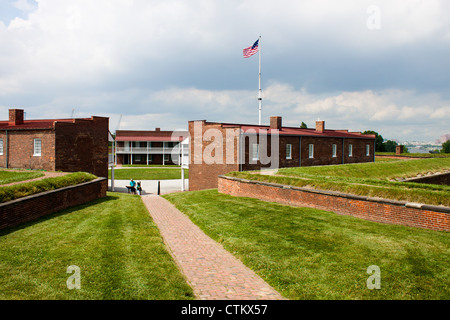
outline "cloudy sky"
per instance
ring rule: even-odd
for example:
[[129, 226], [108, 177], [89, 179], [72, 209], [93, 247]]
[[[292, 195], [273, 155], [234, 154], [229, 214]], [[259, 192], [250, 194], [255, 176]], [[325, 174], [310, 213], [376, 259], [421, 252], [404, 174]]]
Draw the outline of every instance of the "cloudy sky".
[[271, 115], [283, 116], [283, 125], [299, 126], [303, 120], [311, 128], [317, 119], [325, 120], [327, 128], [357, 131], [376, 130], [386, 139], [432, 141], [450, 132], [450, 0], [227, 0], [0, 0], [0, 119], [6, 119], [8, 108], [24, 108], [28, 118], [64, 118], [96, 115], [110, 117], [110, 130], [122, 129], [186, 129], [188, 120], [200, 120], [247, 123], [258, 123], [258, 54], [245, 60], [241, 50], [251, 45], [261, 36], [263, 107], [263, 123], [267, 124]]

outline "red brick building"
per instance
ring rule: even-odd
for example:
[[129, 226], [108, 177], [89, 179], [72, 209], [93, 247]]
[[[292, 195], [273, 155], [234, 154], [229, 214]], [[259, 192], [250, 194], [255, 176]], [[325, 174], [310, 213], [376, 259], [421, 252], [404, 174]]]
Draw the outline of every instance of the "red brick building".
[[162, 131], [157, 127], [154, 131], [148, 130], [117, 130], [115, 139], [116, 143], [115, 152], [117, 165], [130, 164], [153, 165], [151, 164], [164, 165], [179, 164], [183, 155], [186, 157], [188, 153], [188, 146], [185, 148], [182, 147], [183, 142], [188, 138], [188, 131]]
[[80, 171], [89, 172], [101, 177], [108, 177], [108, 135], [109, 119], [104, 117], [95, 117], [80, 119], [60, 119], [28, 120], [24, 119], [24, 111], [20, 109], [9, 109], [9, 120], [0, 122], [0, 167], [5, 168], [39, 169], [53, 171], [76, 172]]
[[269, 126], [207, 122], [203, 121], [189, 121], [190, 148], [189, 177], [189, 190], [216, 188], [219, 175], [234, 171], [258, 170], [262, 168], [277, 168], [344, 164], [374, 161], [375, 135], [364, 135], [358, 132], [348, 132], [348, 130], [335, 130], [325, 129], [325, 121], [317, 121], [315, 129], [303, 129], [299, 127], [282, 127], [282, 117], [271, 117]]

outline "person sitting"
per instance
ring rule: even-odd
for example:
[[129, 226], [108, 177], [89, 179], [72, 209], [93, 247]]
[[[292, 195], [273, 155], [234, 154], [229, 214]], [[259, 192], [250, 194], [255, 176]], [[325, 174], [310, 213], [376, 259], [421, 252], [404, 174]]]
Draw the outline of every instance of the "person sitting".
[[142, 189], [141, 185], [141, 181], [137, 182], [137, 188], [136, 188], [139, 196], [140, 194], [141, 196]]
[[130, 190], [132, 194], [136, 194], [136, 183], [132, 178], [130, 181]]

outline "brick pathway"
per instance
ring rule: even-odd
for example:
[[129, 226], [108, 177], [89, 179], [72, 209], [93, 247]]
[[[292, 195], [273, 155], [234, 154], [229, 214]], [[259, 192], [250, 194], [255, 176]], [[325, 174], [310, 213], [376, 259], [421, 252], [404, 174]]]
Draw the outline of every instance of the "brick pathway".
[[284, 298], [251, 270], [216, 242], [207, 236], [185, 215], [178, 210], [168, 201], [158, 195], [144, 195], [142, 199], [159, 229], [169, 250], [193, 289], [196, 297], [202, 300], [280, 300]]

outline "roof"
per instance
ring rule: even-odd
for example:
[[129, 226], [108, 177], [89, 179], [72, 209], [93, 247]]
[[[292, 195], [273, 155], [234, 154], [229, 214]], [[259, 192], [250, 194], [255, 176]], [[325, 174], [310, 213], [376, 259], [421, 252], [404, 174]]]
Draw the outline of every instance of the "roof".
[[249, 134], [262, 132], [267, 134], [278, 133], [279, 135], [292, 136], [300, 136], [323, 137], [350, 138], [354, 138], [375, 139], [375, 135], [371, 135], [363, 134], [359, 132], [348, 132], [348, 130], [334, 130], [326, 129], [322, 132], [317, 131], [312, 128], [306, 128], [306, 129], [294, 127], [283, 127], [279, 130], [270, 129], [270, 126], [247, 125], [245, 124], [222, 124], [223, 128], [239, 127], [245, 133]]
[[117, 130], [116, 133], [116, 141], [141, 141], [146, 142], [144, 141], [163, 142], [179, 142], [185, 140], [189, 135], [187, 131], [161, 131], [157, 130], [153, 131], [147, 131], [143, 130], [139, 131], [123, 130]]
[[76, 120], [93, 120], [89, 118], [85, 118], [87, 119], [53, 119], [31, 120], [24, 120], [22, 124], [16, 125], [11, 125], [10, 126], [9, 121], [0, 121], [0, 130], [21, 130], [42, 129], [53, 129], [54, 127], [54, 123], [57, 122], [61, 122], [72, 123]]
[[169, 136], [170, 137], [156, 137], [136, 136], [116, 136], [116, 141], [128, 141], [157, 142], [178, 142], [182, 141], [186, 138], [182, 136], [177, 136], [173, 137]]

